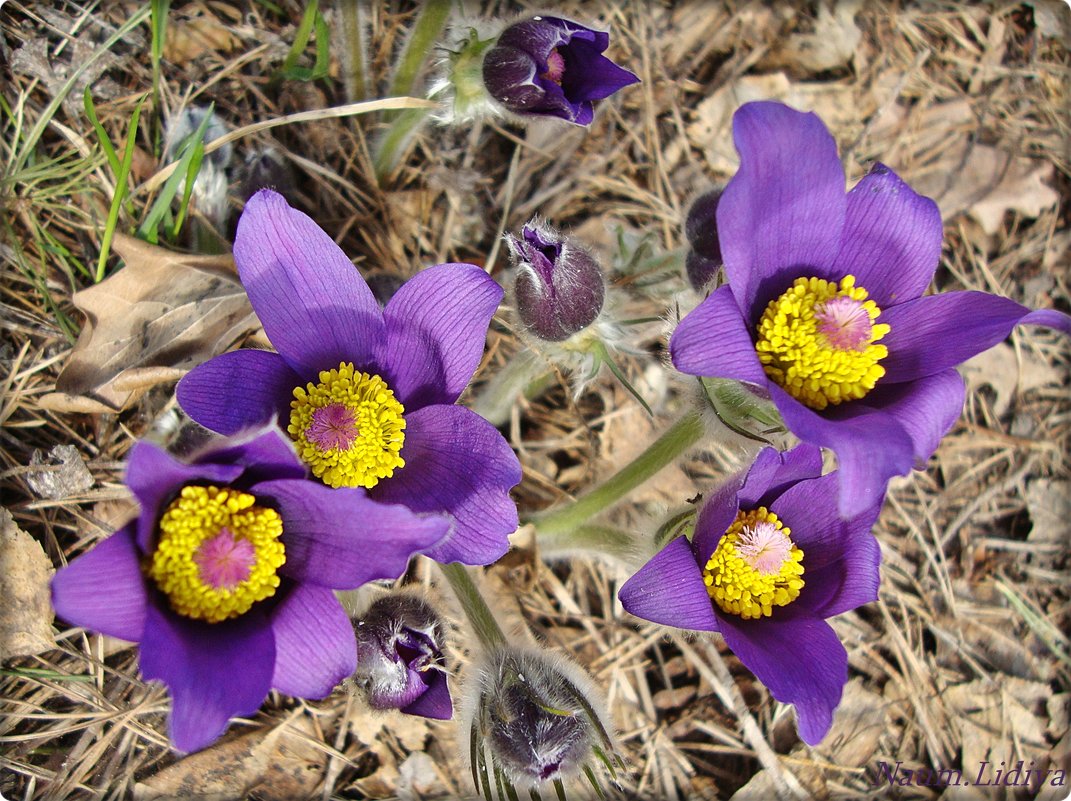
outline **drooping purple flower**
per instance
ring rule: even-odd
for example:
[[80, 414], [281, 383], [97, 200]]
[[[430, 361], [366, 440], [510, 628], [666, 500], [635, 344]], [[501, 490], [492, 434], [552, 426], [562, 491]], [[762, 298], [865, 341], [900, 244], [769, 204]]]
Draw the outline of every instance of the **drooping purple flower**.
[[517, 312], [522, 322], [536, 337], [549, 341], [562, 341], [589, 326], [601, 312], [605, 295], [605, 282], [598, 261], [574, 240], [549, 227], [534, 220], [523, 226], [520, 238], [507, 234], [506, 240], [517, 271], [514, 287]]
[[880, 499], [890, 478], [924, 465], [961, 412], [965, 387], [954, 366], [1004, 339], [1018, 323], [1045, 325], [1071, 333], [1071, 317], [1054, 310], [1033, 311], [1008, 299], [973, 290], [922, 297], [938, 266], [943, 228], [936, 203], [915, 193], [887, 167], [878, 163], [848, 194], [835, 142], [817, 115], [801, 113], [776, 102], [759, 102], [743, 105], [734, 116], [733, 131], [742, 164], [717, 203], [716, 228], [728, 281], [682, 320], [670, 342], [674, 367], [692, 375], [733, 379], [754, 384], [769, 393], [788, 428], [801, 440], [832, 449], [838, 457], [842, 487], [839, 499], [841, 514], [849, 519]]
[[822, 476], [822, 455], [818, 447], [802, 444], [785, 454], [765, 447], [745, 474], [736, 476], [713, 493], [700, 510], [692, 541], [680, 536], [669, 543], [623, 585], [618, 595], [626, 611], [652, 622], [690, 630], [720, 632], [731, 649], [779, 701], [796, 706], [800, 737], [809, 744], [817, 744], [827, 733], [847, 679], [847, 654], [826, 619], [878, 598], [880, 549], [870, 530], [880, 513], [880, 499], [848, 522], [838, 516], [838, 477], [835, 472]]
[[582, 770], [594, 781], [591, 765], [597, 757], [609, 766], [609, 758], [616, 757], [606, 704], [589, 676], [580, 666], [550, 651], [507, 646], [486, 653], [473, 680], [467, 683], [460, 716], [463, 743], [469, 746], [469, 762], [478, 785], [500, 773], [508, 790], [515, 787], [537, 790], [543, 785], [577, 776]]
[[481, 360], [488, 324], [504, 293], [494, 280], [473, 264], [444, 264], [427, 268], [404, 284], [383, 308], [340, 248], [306, 215], [290, 207], [279, 194], [264, 189], [249, 200], [239, 221], [234, 250], [239, 276], [276, 352], [239, 350], [216, 357], [194, 369], [178, 383], [178, 403], [195, 421], [218, 433], [233, 434], [277, 418], [297, 444], [298, 453], [317, 477], [330, 486], [364, 486], [374, 500], [403, 504], [416, 513], [445, 513], [452, 521], [452, 536], [427, 554], [440, 562], [491, 563], [508, 551], [507, 536], [518, 527], [517, 510], [508, 493], [521, 479], [518, 460], [500, 433], [471, 410], [454, 404]]
[[255, 713], [270, 689], [305, 698], [323, 698], [356, 667], [356, 652], [350, 620], [333, 591], [401, 575], [412, 555], [436, 545], [449, 533], [450, 523], [443, 515], [416, 515], [402, 505], [374, 503], [361, 488], [333, 490], [311, 480], [285, 434], [273, 427], [212, 447], [186, 464], [148, 442], [133, 446], [125, 478], [141, 509], [136, 519], [57, 572], [52, 581], [52, 602], [58, 616], [73, 624], [139, 644], [142, 676], [165, 682], [173, 698], [169, 736], [181, 751], [200, 750], [222, 735], [231, 717]]
[[618, 66], [602, 54], [609, 46], [609, 33], [591, 29], [572, 21], [555, 17], [537, 16], [514, 24], [505, 29], [494, 46], [484, 55], [483, 80], [489, 94], [510, 111], [523, 115], [556, 117], [578, 125], [589, 125], [594, 117], [594, 103], [639, 80], [633, 73]]
[[453, 713], [443, 654], [444, 629], [440, 618], [424, 599], [409, 593], [394, 593], [377, 599], [354, 625], [357, 647], [357, 667], [354, 679], [363, 692], [370, 707], [383, 710], [398, 709], [405, 713], [436, 719], [449, 719]]

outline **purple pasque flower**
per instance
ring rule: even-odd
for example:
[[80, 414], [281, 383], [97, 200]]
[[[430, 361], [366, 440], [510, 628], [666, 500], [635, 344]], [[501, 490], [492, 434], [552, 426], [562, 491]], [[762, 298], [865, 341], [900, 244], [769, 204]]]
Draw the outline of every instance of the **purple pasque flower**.
[[519, 462], [500, 433], [471, 410], [454, 404], [481, 360], [488, 324], [504, 293], [495, 281], [474, 264], [441, 264], [424, 270], [405, 283], [382, 309], [343, 251], [306, 215], [290, 207], [281, 195], [264, 189], [250, 198], [239, 221], [234, 248], [239, 276], [277, 353], [251, 349], [228, 352], [197, 367], [177, 384], [178, 402], [190, 417], [211, 430], [230, 435], [277, 418], [297, 444], [298, 454], [321, 481], [332, 486], [363, 486], [376, 501], [404, 504], [414, 512], [446, 514], [452, 524], [452, 536], [427, 552], [439, 562], [491, 563], [508, 551], [507, 536], [518, 527], [517, 510], [508, 493], [521, 479]]
[[597, 318], [603, 306], [605, 295], [605, 283], [599, 262], [573, 238], [564, 236], [549, 226], [533, 220], [523, 226], [520, 238], [507, 233], [506, 239], [517, 273], [514, 285], [514, 292], [518, 316], [527, 329], [537, 337], [549, 341], [563, 341], [587, 327]]
[[445, 720], [452, 716], [452, 705], [444, 662], [443, 647], [445, 636], [444, 626], [434, 609], [423, 599], [413, 593], [393, 593], [377, 599], [354, 625], [357, 647], [357, 666], [354, 679], [363, 692], [370, 707], [383, 710], [398, 709], [404, 713]]
[[881, 510], [880, 498], [848, 522], [838, 515], [838, 477], [836, 472], [822, 476], [821, 449], [803, 443], [786, 454], [765, 447], [745, 474], [736, 476], [712, 494], [699, 512], [692, 541], [680, 536], [669, 543], [624, 584], [618, 594], [626, 611], [649, 621], [690, 630], [720, 632], [731, 649], [779, 701], [796, 706], [800, 737], [809, 744], [817, 744], [827, 733], [847, 679], [847, 653], [826, 619], [878, 598], [880, 549], [870, 531]]
[[625, 86], [639, 82], [639, 78], [602, 55], [609, 45], [609, 33], [591, 29], [570, 20], [546, 16], [536, 16], [511, 25], [505, 29], [494, 46], [484, 55], [483, 80], [488, 93], [508, 110], [524, 116], [556, 117], [578, 125], [590, 125], [594, 116], [594, 101], [606, 98]]
[[401, 505], [375, 503], [362, 488], [333, 490], [311, 480], [285, 434], [273, 427], [213, 447], [185, 464], [150, 443], [136, 443], [129, 457], [126, 480], [141, 508], [136, 519], [57, 572], [52, 581], [52, 602], [58, 616], [73, 624], [139, 644], [142, 676], [165, 682], [173, 698], [169, 735], [178, 750], [193, 751], [207, 746], [223, 733], [231, 717], [255, 713], [271, 688], [296, 697], [323, 698], [356, 667], [356, 650], [350, 621], [333, 590], [355, 588], [371, 580], [395, 578], [405, 570], [411, 556], [432, 547], [449, 534], [449, 522], [440, 515], [417, 515]]
[[734, 115], [733, 132], [742, 163], [718, 202], [715, 223], [727, 281], [682, 320], [669, 343], [675, 368], [696, 376], [728, 378], [753, 384], [768, 392], [789, 429], [802, 440], [831, 449], [837, 454], [842, 485], [839, 500], [841, 514], [850, 519], [880, 499], [889, 479], [924, 464], [962, 411], [965, 387], [954, 366], [1004, 339], [1018, 323], [1041, 324], [1071, 333], [1071, 317], [1053, 310], [1033, 311], [1006, 298], [975, 291], [950, 292], [923, 297], [938, 265], [943, 228], [936, 203], [917, 194], [888, 168], [878, 163], [848, 194], [835, 142], [817, 115], [801, 113], [777, 102], [744, 104]]

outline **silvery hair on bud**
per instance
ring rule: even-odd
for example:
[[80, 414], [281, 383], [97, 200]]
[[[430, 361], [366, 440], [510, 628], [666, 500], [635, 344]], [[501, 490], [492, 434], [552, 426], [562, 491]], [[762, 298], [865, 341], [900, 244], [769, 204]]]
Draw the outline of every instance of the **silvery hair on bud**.
[[478, 791], [501, 782], [515, 787], [534, 788], [553, 782], [557, 785], [583, 772], [594, 785], [596, 781], [591, 767], [601, 760], [607, 765], [615, 752], [605, 699], [586, 672], [578, 665], [554, 653], [509, 645], [483, 657], [463, 689], [460, 716], [460, 741], [467, 746], [467, 757]]

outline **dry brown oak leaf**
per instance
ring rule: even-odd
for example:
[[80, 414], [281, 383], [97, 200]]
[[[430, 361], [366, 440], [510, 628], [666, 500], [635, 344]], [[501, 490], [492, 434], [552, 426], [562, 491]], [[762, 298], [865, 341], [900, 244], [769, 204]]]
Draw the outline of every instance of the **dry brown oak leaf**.
[[260, 326], [237, 277], [232, 257], [181, 254], [117, 233], [113, 246], [126, 265], [99, 284], [77, 292], [71, 300], [86, 316], [86, 322], [57, 383], [57, 391], [39, 399], [42, 407], [65, 412], [115, 412], [129, 407], [151, 386], [180, 378], [188, 369], [222, 352]]

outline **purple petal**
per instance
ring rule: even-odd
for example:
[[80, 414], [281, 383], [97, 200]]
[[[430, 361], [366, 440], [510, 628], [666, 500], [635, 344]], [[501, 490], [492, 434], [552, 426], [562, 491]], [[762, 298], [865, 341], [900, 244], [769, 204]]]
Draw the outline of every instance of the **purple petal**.
[[920, 297], [929, 285], [939, 262], [943, 230], [939, 209], [933, 200], [917, 194], [890, 169], [879, 163], [847, 194], [847, 212], [835, 269], [837, 276], [852, 274], [881, 309]]
[[775, 385], [770, 384], [771, 395], [787, 427], [802, 440], [834, 451], [838, 459], [840, 484], [838, 503], [841, 516], [847, 519], [854, 518], [882, 500], [888, 480], [893, 476], [909, 474], [914, 462], [914, 449], [911, 437], [894, 416], [870, 409], [853, 411], [850, 403], [829, 413], [828, 417], [819, 414], [801, 404]]
[[670, 340], [671, 358], [676, 369], [687, 374], [715, 378], [728, 378], [765, 386], [768, 382], [759, 360], [747, 326], [731, 290], [727, 285], [716, 290], [680, 321]]
[[242, 480], [246, 485], [269, 479], [306, 478], [308, 474], [305, 464], [298, 456], [292, 440], [277, 426], [273, 425], [248, 432], [245, 438], [228, 438], [220, 445], [200, 454], [197, 460], [228, 464], [239, 464], [243, 466]]
[[891, 330], [881, 342], [887, 346], [889, 354], [882, 362], [887, 372], [878, 385], [910, 381], [937, 373], [961, 363], [1005, 339], [1015, 326], [1022, 323], [1044, 325], [1071, 334], [1071, 317], [1053, 310], [1031, 311], [1026, 307], [1005, 298], [978, 291], [961, 291], [923, 297], [882, 311], [880, 321], [891, 325]]
[[447, 720], [451, 718], [453, 709], [446, 673], [440, 670], [432, 669], [424, 672], [423, 677], [427, 684], [427, 689], [414, 701], [400, 710], [404, 713], [439, 720]]
[[145, 623], [147, 591], [140, 565], [140, 554], [135, 545], [133, 524], [129, 524], [105, 539], [66, 566], [58, 570], [51, 581], [52, 604], [57, 616], [74, 625], [129, 641], [141, 641]]
[[800, 481], [789, 488], [769, 507], [791, 531], [791, 540], [804, 552], [805, 582], [809, 574], [839, 560], [843, 557], [850, 533], [857, 530], [868, 533], [880, 513], [881, 503], [874, 504], [849, 523], [838, 514], [839, 476], [834, 472], [821, 477]]
[[[739, 494], [747, 478], [748, 473], [742, 472], [732, 476], [709, 493], [697, 518], [692, 544], [694, 556], [700, 568], [704, 567], [728, 528], [736, 518], [740, 510]], [[757, 462], [771, 460], [776, 458], [766, 451], [774, 449], [763, 449], [757, 458]]]
[[823, 462], [821, 448], [807, 443], [803, 443], [782, 454], [771, 448], [764, 448], [748, 472], [746, 481], [740, 492], [740, 507], [751, 509], [761, 506], [767, 507], [789, 487], [799, 481], [818, 477], [822, 474]]
[[[805, 585], [796, 603], [820, 618], [828, 618], [877, 600], [880, 583], [881, 550], [877, 539], [870, 533], [869, 528], [852, 523], [845, 535], [845, 539], [839, 559], [815, 570], [807, 569], [804, 575]], [[807, 559], [805, 554], [804, 564], [806, 569]]]
[[883, 386], [880, 381], [876, 389], [864, 399], [863, 403], [896, 419], [912, 439], [916, 469], [924, 469], [929, 458], [936, 450], [941, 439], [957, 421], [963, 409], [965, 390], [963, 379], [953, 367], [942, 372], [915, 381]]
[[707, 631], [718, 631], [717, 621], [702, 576], [700, 567], [685, 536], [673, 540], [637, 571], [620, 589], [618, 595], [625, 610], [638, 617], [657, 623], [684, 629]]
[[561, 86], [564, 94], [573, 103], [601, 100], [613, 94], [621, 88], [639, 82], [639, 78], [631, 72], [622, 68], [601, 54], [606, 48], [608, 41], [601, 46], [574, 38], [567, 46], [559, 49], [564, 61], [564, 69]]
[[518, 523], [517, 508], [508, 491], [522, 480], [519, 462], [502, 435], [486, 421], [467, 408], [436, 404], [406, 415], [405, 441], [401, 453], [406, 465], [372, 489], [371, 494], [376, 501], [402, 504], [417, 513], [446, 513], [453, 516], [455, 525], [450, 537], [424, 553], [440, 563], [456, 561], [472, 565], [491, 564], [509, 549], [508, 536], [516, 530]]
[[803, 741], [813, 746], [820, 742], [832, 725], [833, 712], [839, 703], [847, 677], [847, 654], [833, 630], [824, 620], [779, 608], [772, 617], [749, 621], [732, 615], [718, 615], [722, 633], [729, 647], [779, 701], [796, 706], [799, 733]]
[[569, 21], [552, 17], [545, 17], [540, 19], [526, 19], [509, 26], [500, 35], [495, 47], [509, 47], [514, 48], [537, 60], [540, 67], [545, 67], [547, 58], [554, 48], [568, 42], [571, 33], [575, 35], [584, 30], [590, 30]]
[[282, 693], [296, 697], [317, 699], [327, 697], [338, 684], [356, 669], [357, 650], [352, 625], [344, 609], [332, 590], [310, 585], [297, 585], [270, 613], [272, 631], [275, 639], [275, 661], [271, 686]]
[[184, 412], [199, 424], [213, 431], [230, 436], [251, 428], [263, 426], [276, 417], [284, 427], [289, 421], [290, 405], [295, 387], [306, 383], [294, 373], [277, 353], [262, 350], [244, 349], [220, 355], [196, 367], [180, 380], [176, 388], [176, 397]]
[[172, 743], [180, 751], [196, 751], [210, 744], [223, 733], [232, 717], [256, 713], [270, 689], [275, 657], [274, 640], [269, 622], [263, 614], [253, 611], [231, 621], [213, 625], [183, 617], [149, 606], [140, 651], [140, 665], [145, 680], [158, 679], [167, 684], [173, 700], [169, 729]]
[[270, 341], [290, 367], [305, 379], [312, 379], [322, 370], [337, 368], [341, 362], [353, 362], [360, 370], [368, 366], [383, 335], [382, 312], [360, 274], [336, 243], [307, 215], [290, 207], [281, 194], [266, 189], [258, 191], [247, 203], [239, 221], [233, 250], [241, 281]]
[[200, 463], [189, 464], [179, 461], [157, 446], [145, 441], [140, 441], [133, 446], [128, 459], [125, 482], [138, 500], [140, 507], [136, 537], [137, 544], [143, 552], [148, 553], [153, 549], [157, 523], [165, 505], [186, 483], [228, 484], [240, 476], [244, 469], [241, 465]]
[[845, 179], [834, 140], [816, 114], [803, 114], [777, 102], [753, 102], [740, 107], [733, 117], [733, 134], [742, 165], [726, 187], [717, 209], [717, 226], [727, 278], [749, 324], [755, 324], [767, 302], [787, 290], [795, 278], [803, 275], [831, 279], [845, 217]]
[[391, 389], [409, 412], [434, 404], [453, 404], [466, 387], [481, 360], [490, 321], [503, 296], [503, 290], [490, 276], [477, 266], [469, 264], [441, 264], [422, 271], [405, 283], [385, 307], [386, 339], [378, 349], [377, 360]]
[[250, 490], [259, 496], [270, 498], [282, 517], [286, 561], [279, 573], [301, 582], [336, 589], [354, 589], [372, 580], [397, 578], [404, 572], [412, 555], [430, 548], [443, 540], [450, 528], [450, 521], [444, 516], [417, 516], [403, 505], [391, 505], [370, 500], [362, 488], [333, 489], [315, 481], [282, 479], [257, 484]]

